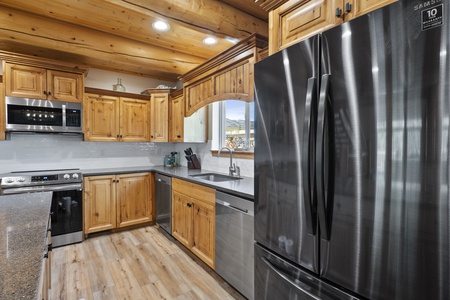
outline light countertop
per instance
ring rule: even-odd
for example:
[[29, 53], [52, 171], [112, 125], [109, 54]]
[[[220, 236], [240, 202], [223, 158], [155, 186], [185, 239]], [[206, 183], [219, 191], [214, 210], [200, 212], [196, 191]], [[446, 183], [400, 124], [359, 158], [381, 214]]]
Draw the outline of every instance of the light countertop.
[[2, 231], [0, 234], [0, 299], [4, 300], [15, 299], [36, 299], [37, 297], [39, 278], [41, 271], [44, 251], [47, 246], [46, 235], [49, 216], [52, 198], [52, 192], [0, 196], [0, 228]]

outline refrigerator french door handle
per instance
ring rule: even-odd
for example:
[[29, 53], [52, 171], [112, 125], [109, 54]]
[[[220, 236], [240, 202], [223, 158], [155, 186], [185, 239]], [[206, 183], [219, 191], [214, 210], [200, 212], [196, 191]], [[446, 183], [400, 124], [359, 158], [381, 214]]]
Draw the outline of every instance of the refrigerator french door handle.
[[280, 277], [286, 281], [293, 286], [297, 288], [302, 291], [302, 292], [315, 299], [319, 300], [322, 298], [320, 298], [315, 295], [304, 289], [298, 284], [296, 282], [289, 278], [289, 275], [286, 274], [279, 270], [268, 260], [264, 257], [261, 257], [261, 260], [274, 272]]
[[312, 184], [310, 180], [314, 180], [314, 168], [311, 167], [311, 163], [314, 151], [311, 147], [314, 145], [313, 136], [314, 138], [314, 106], [316, 83], [316, 77], [308, 78], [307, 91], [305, 105], [305, 114], [303, 130], [302, 155], [301, 163], [302, 173], [303, 197], [304, 201], [307, 233], [314, 235], [316, 234], [316, 225], [315, 227], [317, 216], [313, 199], [314, 195], [311, 190], [314, 186], [314, 181]]
[[325, 186], [325, 172], [324, 168], [325, 160], [325, 124], [327, 100], [329, 87], [330, 74], [323, 74], [321, 81], [321, 85], [319, 99], [318, 110], [316, 146], [316, 172], [315, 170], [316, 178], [317, 208], [320, 228], [321, 238], [326, 240], [330, 240], [330, 230], [327, 217], [325, 203], [326, 203]]

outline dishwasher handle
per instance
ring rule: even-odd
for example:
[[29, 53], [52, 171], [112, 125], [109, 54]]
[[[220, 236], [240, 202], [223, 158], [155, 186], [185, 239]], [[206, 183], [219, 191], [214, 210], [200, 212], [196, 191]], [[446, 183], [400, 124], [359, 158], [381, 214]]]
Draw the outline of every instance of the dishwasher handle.
[[216, 199], [216, 203], [223, 206], [227, 207], [231, 209], [239, 212], [242, 213], [253, 216], [254, 215], [253, 211], [251, 211], [247, 209], [238, 207], [227, 202], [219, 199]]

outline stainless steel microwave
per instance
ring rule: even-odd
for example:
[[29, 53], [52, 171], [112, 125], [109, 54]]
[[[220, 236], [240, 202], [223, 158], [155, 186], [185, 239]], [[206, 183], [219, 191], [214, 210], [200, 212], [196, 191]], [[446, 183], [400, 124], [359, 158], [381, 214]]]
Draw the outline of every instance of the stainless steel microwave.
[[50, 100], [45, 100], [26, 98], [9, 97], [5, 97], [6, 103], [6, 131], [51, 132], [82, 133], [82, 103], [65, 102]]

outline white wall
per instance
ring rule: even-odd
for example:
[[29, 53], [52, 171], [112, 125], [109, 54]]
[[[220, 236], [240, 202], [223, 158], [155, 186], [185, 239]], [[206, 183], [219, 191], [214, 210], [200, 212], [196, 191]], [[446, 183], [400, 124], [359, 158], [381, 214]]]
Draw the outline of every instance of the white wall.
[[155, 79], [126, 74], [110, 71], [92, 68], [90, 68], [88, 73], [85, 79], [85, 86], [88, 87], [104, 89], [109, 90], [113, 90], [113, 85], [118, 83], [117, 79], [120, 78], [122, 79], [122, 85], [124, 85], [126, 89], [126, 92], [139, 94], [148, 88], [155, 88], [159, 85], [165, 85], [171, 87], [182, 88], [182, 82], [174, 82]]
[[115, 143], [105, 142], [83, 142], [81, 135], [44, 134], [22, 133], [14, 133], [8, 135], [8, 140], [0, 142], [0, 174], [15, 171], [59, 169], [74, 168], [87, 169], [100, 168], [145, 166], [162, 165], [164, 156], [174, 150], [175, 146], [171, 143], [125, 143], [119, 142]]

